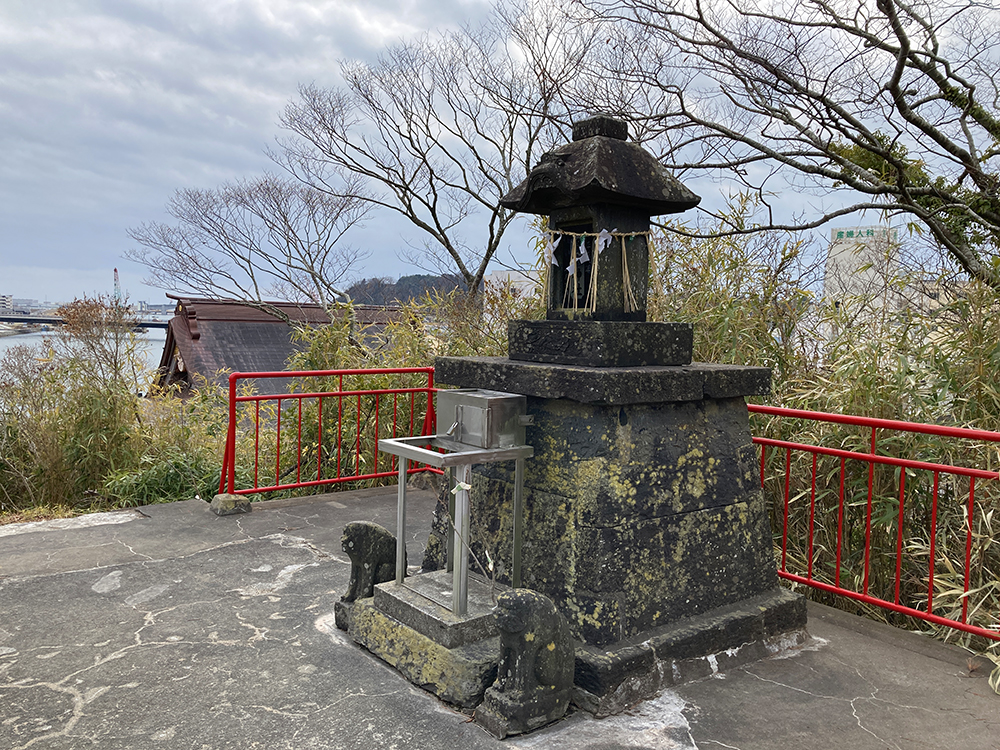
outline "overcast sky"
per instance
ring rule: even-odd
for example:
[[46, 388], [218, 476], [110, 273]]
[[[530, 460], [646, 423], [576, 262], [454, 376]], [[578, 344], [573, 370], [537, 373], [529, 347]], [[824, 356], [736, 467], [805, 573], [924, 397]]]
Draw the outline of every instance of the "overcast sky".
[[[131, 245], [125, 230], [144, 221], [168, 220], [163, 206], [177, 187], [212, 188], [226, 180], [258, 174], [272, 166], [263, 152], [279, 133], [278, 113], [295, 96], [299, 83], [337, 84], [338, 59], [371, 59], [390, 43], [426, 30], [484, 19], [490, 10], [485, 0], [11, 0], [1, 0], [0, 5], [0, 294], [54, 301], [112, 291], [115, 266], [132, 301], [166, 302], [162, 291], [142, 284], [143, 268], [120, 257]], [[405, 227], [382, 221], [354, 240], [373, 249], [370, 275], [398, 275], [409, 271], [396, 256]]]

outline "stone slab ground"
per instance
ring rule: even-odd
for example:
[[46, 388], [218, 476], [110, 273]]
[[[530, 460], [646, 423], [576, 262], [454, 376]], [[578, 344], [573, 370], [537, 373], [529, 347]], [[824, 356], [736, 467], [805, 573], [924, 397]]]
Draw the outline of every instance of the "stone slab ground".
[[[0, 748], [214, 749], [535, 748], [590, 750], [736, 749], [740, 750], [907, 749], [1000, 750], [1000, 699], [987, 686], [988, 664], [972, 661], [963, 650], [811, 604], [807, 647], [674, 689], [621, 715], [598, 721], [582, 712], [530, 736], [498, 741], [457, 712], [407, 682], [333, 628], [333, 604], [347, 588], [350, 562], [340, 549], [340, 531], [348, 521], [369, 520], [394, 528], [395, 488], [256, 503], [252, 514], [217, 518], [203, 501], [194, 500], [75, 520], [0, 527]], [[419, 564], [435, 499], [429, 492], [409, 492], [408, 560]]]

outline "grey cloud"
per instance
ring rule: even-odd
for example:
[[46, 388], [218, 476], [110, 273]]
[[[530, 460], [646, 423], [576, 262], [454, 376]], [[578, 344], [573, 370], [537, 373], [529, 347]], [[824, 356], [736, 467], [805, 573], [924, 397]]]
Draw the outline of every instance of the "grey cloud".
[[[388, 42], [434, 27], [484, 19], [489, 7], [484, 2], [432, 2], [271, 0], [257, 3], [204, 0], [134, 1], [118, 0], [29, 2], [9, 0], [0, 5], [0, 223], [0, 293], [32, 297], [65, 298], [93, 290], [73, 288], [74, 278], [125, 263], [120, 255], [128, 246], [125, 229], [142, 221], [163, 219], [163, 205], [177, 187], [208, 187], [273, 167], [262, 151], [278, 135], [277, 115], [302, 82], [336, 84], [339, 58], [372, 59]], [[399, 229], [379, 231], [374, 240], [399, 247]], [[49, 276], [23, 273], [25, 265], [49, 268]], [[160, 292], [133, 289], [133, 298], [158, 297]], [[46, 277], [54, 289], [36, 288]], [[136, 267], [128, 269], [131, 278], [142, 272]]]

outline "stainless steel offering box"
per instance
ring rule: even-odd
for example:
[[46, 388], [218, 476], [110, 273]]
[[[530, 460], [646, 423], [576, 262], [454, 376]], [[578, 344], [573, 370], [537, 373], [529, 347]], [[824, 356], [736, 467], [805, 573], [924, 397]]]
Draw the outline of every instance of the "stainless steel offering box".
[[472, 446], [485, 449], [514, 447], [525, 444], [526, 396], [478, 389], [439, 390], [437, 408], [438, 426], [448, 428], [443, 435], [439, 430], [438, 438], [450, 439], [467, 446]]

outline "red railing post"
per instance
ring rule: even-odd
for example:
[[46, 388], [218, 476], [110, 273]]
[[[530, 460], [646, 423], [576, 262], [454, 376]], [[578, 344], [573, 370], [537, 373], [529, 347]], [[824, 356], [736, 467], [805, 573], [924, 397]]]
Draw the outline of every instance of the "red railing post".
[[934, 574], [935, 570], [936, 550], [937, 518], [937, 507], [940, 472], [934, 472], [932, 503], [931, 523], [929, 545], [929, 564], [927, 612], [932, 614], [933, 608]]
[[967, 535], [965, 553], [965, 565], [964, 586], [962, 600], [962, 623], [967, 623], [968, 605], [968, 593], [970, 588], [971, 566], [971, 557], [973, 530], [973, 522], [975, 491], [975, 477], [970, 477], [970, 482], [969, 495], [966, 518], [967, 528]]
[[900, 467], [899, 493], [898, 506], [899, 504], [897, 527], [896, 563], [895, 576], [895, 587], [894, 591], [896, 604], [900, 604], [900, 593], [902, 569], [903, 540], [905, 516], [904, 515], [905, 491], [905, 483], [906, 471], [905, 467]]
[[227, 492], [231, 494], [235, 491], [235, 453], [236, 431], [236, 384], [241, 374], [235, 372], [230, 374], [228, 381], [229, 385], [229, 420], [224, 461], [224, 473], [227, 469]]
[[427, 408], [421, 434], [422, 436], [435, 434], [436, 426], [436, 415], [434, 405], [434, 395], [435, 391], [434, 384], [434, 373], [432, 368], [427, 372]]

